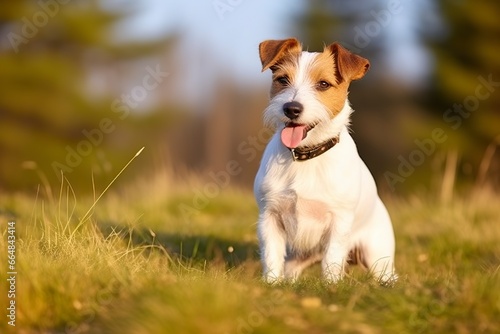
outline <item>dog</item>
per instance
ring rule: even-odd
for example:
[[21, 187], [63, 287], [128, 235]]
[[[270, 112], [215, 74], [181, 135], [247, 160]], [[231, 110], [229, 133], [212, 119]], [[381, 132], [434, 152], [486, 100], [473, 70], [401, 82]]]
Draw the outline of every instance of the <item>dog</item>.
[[277, 130], [266, 146], [254, 184], [254, 194], [259, 207], [257, 228], [264, 280], [271, 283], [282, 280], [296, 280], [304, 269], [313, 263], [321, 261], [322, 275], [325, 280], [335, 283], [344, 278], [348, 263], [359, 263], [368, 269], [375, 278], [383, 283], [392, 282], [397, 279], [394, 266], [395, 240], [390, 216], [378, 195], [373, 177], [358, 154], [356, 146], [349, 132], [350, 115], [352, 111], [348, 99], [348, 88], [351, 82], [362, 78], [370, 66], [369, 61], [352, 53], [337, 43], [326, 46], [322, 52], [303, 52], [300, 42], [294, 38], [283, 40], [266, 40], [259, 44], [259, 53], [263, 71], [269, 69], [273, 72], [269, 106], [264, 110], [264, 124]]

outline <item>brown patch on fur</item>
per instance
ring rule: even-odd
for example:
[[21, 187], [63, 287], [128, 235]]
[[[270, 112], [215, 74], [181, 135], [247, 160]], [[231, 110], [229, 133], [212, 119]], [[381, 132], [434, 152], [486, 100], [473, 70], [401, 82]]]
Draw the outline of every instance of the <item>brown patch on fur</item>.
[[[338, 70], [333, 56], [327, 48], [322, 53], [318, 54], [311, 67], [308, 74], [311, 83], [315, 85], [316, 95], [318, 99], [323, 105], [327, 107], [332, 117], [336, 116], [343, 109], [347, 96], [349, 82], [345, 81], [338, 82], [337, 75]], [[321, 83], [326, 82], [331, 86], [327, 89], [321, 89]]]
[[[347, 98], [348, 90], [351, 81], [362, 78], [365, 74], [369, 67], [369, 63], [366, 59], [352, 53], [337, 43], [334, 43], [329, 46], [324, 48], [323, 52], [317, 56], [309, 72], [309, 76], [312, 83], [316, 85], [317, 96], [323, 105], [327, 106], [330, 112], [332, 117], [336, 116], [343, 108]], [[327, 89], [321, 89], [321, 82], [326, 82], [332, 86]]]
[[338, 69], [337, 74], [341, 81], [348, 81], [348, 83], [354, 80], [360, 79], [365, 75], [369, 68], [370, 64], [368, 60], [362, 57], [352, 53], [337, 43], [330, 44], [325, 50], [329, 50], [334, 57], [338, 65]]
[[288, 86], [279, 83], [276, 79], [283, 78], [287, 78], [291, 80], [294, 76], [296, 68], [298, 63], [298, 59], [302, 51], [302, 47], [299, 41], [294, 38], [283, 40], [266, 40], [259, 44], [259, 52], [262, 65], [262, 72], [269, 68], [273, 71], [273, 78], [271, 90], [271, 97], [275, 96], [275, 95]]
[[272, 69], [273, 71], [271, 90], [270, 92], [271, 98], [273, 97], [283, 90], [289, 87], [288, 85], [283, 85], [277, 80], [280, 78], [287, 78], [291, 84], [296, 74], [296, 70], [298, 65], [298, 60], [300, 53], [298, 54], [291, 54], [281, 61], [279, 65], [277, 65]]
[[302, 46], [298, 40], [294, 38], [283, 40], [266, 40], [259, 44], [259, 52], [262, 65], [262, 72], [280, 62], [288, 56], [300, 54], [302, 50]]

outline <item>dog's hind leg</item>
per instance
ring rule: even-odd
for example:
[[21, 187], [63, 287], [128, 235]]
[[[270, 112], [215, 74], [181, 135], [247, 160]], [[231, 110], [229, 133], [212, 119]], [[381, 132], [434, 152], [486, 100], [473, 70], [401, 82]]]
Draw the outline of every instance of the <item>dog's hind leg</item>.
[[397, 276], [394, 265], [395, 239], [390, 218], [385, 207], [379, 199], [372, 218], [373, 222], [370, 222], [370, 231], [365, 239], [361, 243], [363, 262], [373, 276], [377, 280], [382, 284], [391, 284], [397, 280]]

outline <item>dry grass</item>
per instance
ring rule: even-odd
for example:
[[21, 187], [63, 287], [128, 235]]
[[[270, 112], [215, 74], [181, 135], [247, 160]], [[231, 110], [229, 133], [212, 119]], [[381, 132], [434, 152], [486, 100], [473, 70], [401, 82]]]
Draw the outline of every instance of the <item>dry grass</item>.
[[[394, 288], [384, 288], [371, 281], [363, 271], [355, 270], [337, 286], [324, 284], [318, 277], [318, 268], [312, 268], [299, 283], [270, 286], [261, 283], [255, 232], [257, 210], [250, 192], [231, 188], [221, 189], [186, 217], [181, 208], [191, 206], [198, 190], [206, 184], [197, 176], [172, 177], [171, 173], [165, 172], [120, 189], [111, 190], [92, 208], [98, 196], [78, 198], [67, 183], [57, 190], [52, 189], [53, 197], [0, 194], [0, 230], [4, 236], [0, 242], [0, 263], [6, 264], [6, 221], [16, 220], [17, 255], [16, 332], [24, 333], [327, 333], [500, 333], [500, 206], [500, 196], [485, 190], [467, 198], [456, 198], [444, 204], [434, 195], [415, 196], [407, 199], [385, 198], [394, 221], [398, 245], [397, 264], [401, 279]], [[10, 328], [3, 317], [0, 328], [3, 333]], [[6, 306], [7, 294], [2, 292], [0, 302]], [[0, 279], [5, 282], [6, 274], [2, 267]]]

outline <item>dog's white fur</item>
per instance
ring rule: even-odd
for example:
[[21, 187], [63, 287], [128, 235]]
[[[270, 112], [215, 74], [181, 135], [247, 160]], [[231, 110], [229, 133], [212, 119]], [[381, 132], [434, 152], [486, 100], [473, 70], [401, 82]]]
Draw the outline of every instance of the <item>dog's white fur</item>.
[[[311, 82], [308, 72], [320, 53], [301, 52], [297, 57], [289, 86], [273, 95], [264, 115], [265, 122], [277, 130], [266, 148], [255, 180], [254, 191], [259, 207], [258, 233], [264, 279], [270, 283], [285, 278], [296, 279], [306, 266], [321, 260], [323, 276], [327, 281], [337, 282], [342, 278], [351, 251], [356, 250], [361, 256], [361, 262], [378, 279], [383, 282], [393, 281], [396, 277], [394, 269], [394, 257], [395, 243], [391, 220], [385, 207], [378, 195], [375, 183], [368, 169], [358, 154], [356, 146], [348, 131], [349, 119], [352, 110], [347, 99], [347, 92], [342, 110], [334, 115], [317, 97], [315, 82]], [[290, 120], [284, 115], [283, 104], [295, 100], [304, 106], [299, 119], [302, 124], [316, 124], [299, 146], [313, 146], [339, 135], [339, 143], [322, 155], [306, 161], [293, 161], [290, 150], [280, 141], [280, 132]]]

